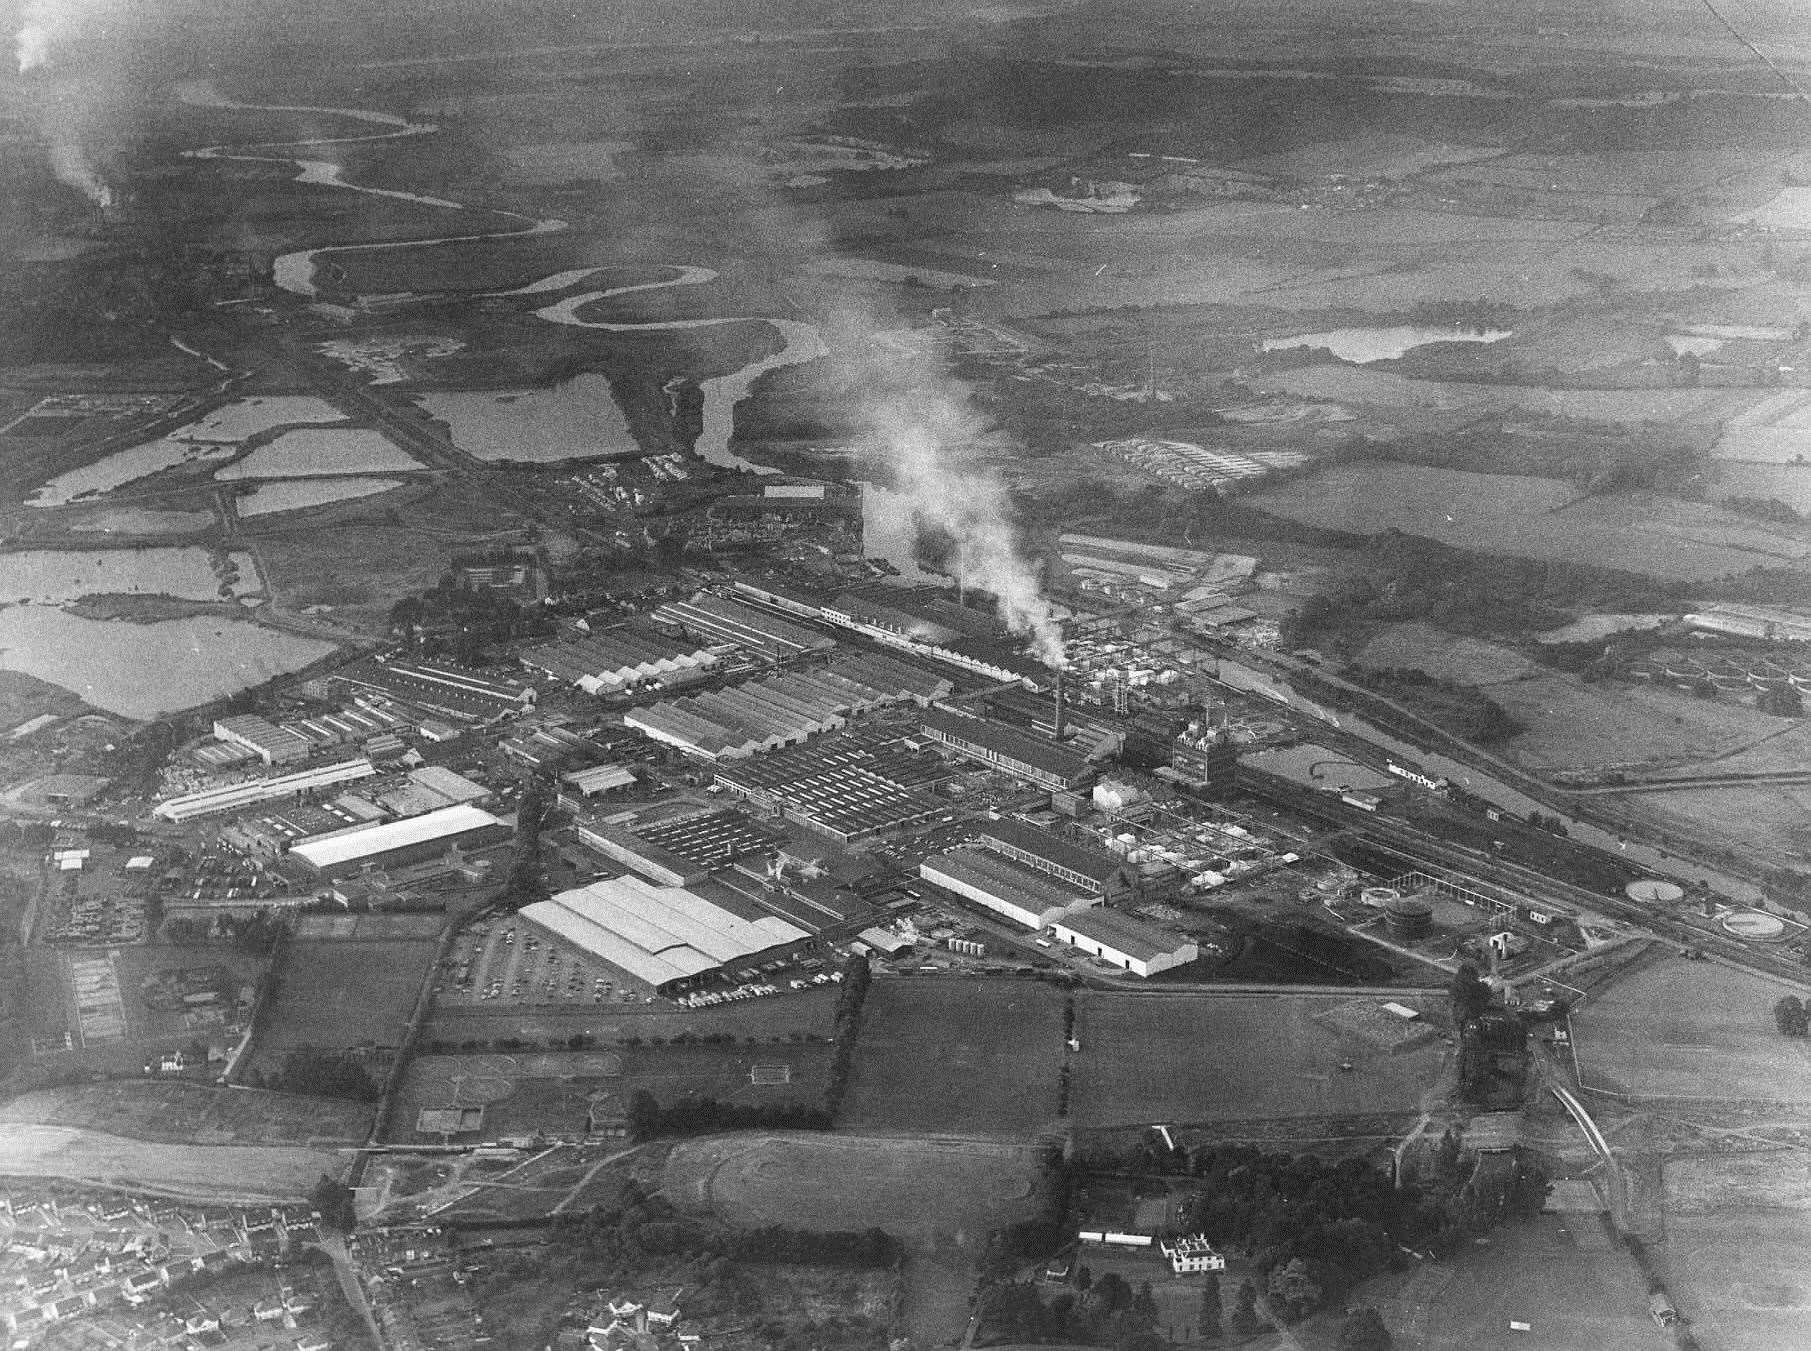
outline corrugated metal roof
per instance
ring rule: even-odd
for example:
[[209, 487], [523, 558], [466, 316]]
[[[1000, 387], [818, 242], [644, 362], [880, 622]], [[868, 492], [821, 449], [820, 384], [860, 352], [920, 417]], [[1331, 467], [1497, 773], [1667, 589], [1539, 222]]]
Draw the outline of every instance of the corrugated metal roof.
[[494, 815], [468, 804], [457, 804], [411, 818], [376, 824], [295, 846], [291, 852], [318, 869], [330, 867], [394, 849], [435, 841], [501, 823]]

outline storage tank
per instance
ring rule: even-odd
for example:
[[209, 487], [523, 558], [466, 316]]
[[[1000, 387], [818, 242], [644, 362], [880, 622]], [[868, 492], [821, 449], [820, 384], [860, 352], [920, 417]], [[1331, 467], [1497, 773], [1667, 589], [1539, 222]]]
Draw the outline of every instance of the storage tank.
[[1385, 905], [1385, 919], [1386, 929], [1391, 939], [1398, 942], [1412, 942], [1424, 937], [1432, 928], [1433, 904], [1421, 895], [1399, 896]]
[[1368, 907], [1383, 909], [1402, 898], [1402, 893], [1397, 889], [1385, 886], [1369, 886], [1364, 888], [1360, 894], [1361, 902]]

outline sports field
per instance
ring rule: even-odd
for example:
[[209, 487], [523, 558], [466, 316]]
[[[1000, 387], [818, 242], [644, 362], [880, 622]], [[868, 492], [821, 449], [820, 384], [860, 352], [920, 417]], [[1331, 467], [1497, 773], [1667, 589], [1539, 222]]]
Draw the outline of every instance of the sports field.
[[1062, 994], [1049, 986], [1028, 981], [885, 978], [875, 981], [867, 999], [850, 1082], [838, 1123], [849, 1129], [946, 1131], [1024, 1136], [1056, 1122], [1063, 1051]]
[[1628, 1094], [1632, 1097], [1693, 1099], [1712, 1104], [1744, 1100], [1811, 1104], [1811, 1042], [1780, 1036], [1774, 1025], [1771, 1006], [1783, 995], [1804, 989], [1716, 963], [1667, 957], [1616, 982], [1574, 1015], [1572, 1023], [1576, 1056], [1586, 1087]]
[[1082, 1048], [1074, 1060], [1071, 1112], [1077, 1126], [1106, 1127], [1158, 1123], [1180, 1124], [1290, 1117], [1349, 1117], [1414, 1112], [1434, 1082], [1447, 1047], [1438, 1039], [1394, 1054], [1378, 1043], [1337, 1031], [1324, 1020], [1329, 1011], [1352, 1002], [1344, 996], [1236, 995], [1077, 993], [1076, 1036]]
[[802, 1133], [777, 1133], [688, 1140], [674, 1147], [666, 1164], [662, 1187], [680, 1207], [710, 1210], [731, 1223], [749, 1227], [780, 1223], [821, 1230], [883, 1228], [908, 1242], [978, 1249], [992, 1229], [1032, 1213], [1037, 1173], [1036, 1151], [1030, 1146]]
[[484, 1115], [477, 1136], [463, 1136], [461, 1142], [540, 1133], [572, 1135], [586, 1132], [588, 1108], [593, 1097], [607, 1098], [621, 1109], [635, 1092], [647, 1090], [663, 1105], [704, 1097], [741, 1105], [793, 1103], [817, 1105], [822, 1099], [832, 1049], [828, 1044], [780, 1043], [618, 1047], [572, 1052], [421, 1056], [409, 1064], [388, 1135], [395, 1142], [422, 1141], [416, 1127], [422, 1108], [483, 1107]]
[[424, 975], [436, 952], [434, 942], [399, 940], [363, 941], [305, 940], [290, 944], [281, 969], [276, 1004], [254, 1051], [253, 1067], [263, 1073], [279, 1070], [286, 1053], [304, 1045], [337, 1051], [366, 1041], [391, 1046], [400, 1044]]

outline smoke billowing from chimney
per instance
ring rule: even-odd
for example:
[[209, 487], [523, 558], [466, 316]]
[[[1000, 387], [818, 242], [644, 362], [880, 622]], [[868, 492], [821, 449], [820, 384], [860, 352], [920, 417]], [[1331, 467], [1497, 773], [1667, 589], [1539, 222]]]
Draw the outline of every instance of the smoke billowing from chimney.
[[960, 586], [985, 589], [996, 596], [1000, 618], [1011, 632], [1029, 638], [1037, 658], [1057, 670], [1065, 664], [1061, 632], [1031, 568], [1019, 548], [1006, 489], [997, 476], [971, 456], [993, 439], [959, 384], [918, 356], [876, 368], [863, 383], [865, 448], [885, 461], [900, 492], [920, 526], [946, 533], [952, 540], [956, 580]]
[[58, 180], [82, 193], [100, 209], [105, 210], [111, 207], [113, 200], [112, 192], [91, 165], [81, 147], [73, 144], [53, 146], [50, 151], [50, 162]]
[[48, 60], [50, 47], [50, 33], [45, 25], [30, 18], [29, 11], [27, 20], [16, 33], [15, 44], [19, 72], [23, 74], [45, 64]]

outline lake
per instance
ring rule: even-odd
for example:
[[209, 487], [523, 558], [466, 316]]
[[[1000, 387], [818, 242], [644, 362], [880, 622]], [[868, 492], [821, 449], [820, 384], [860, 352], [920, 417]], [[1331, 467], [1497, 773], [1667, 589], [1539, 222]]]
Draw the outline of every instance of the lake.
[[543, 463], [590, 457], [634, 455], [641, 453], [605, 376], [589, 371], [553, 388], [476, 392], [437, 392], [420, 395], [417, 402], [430, 416], [447, 424], [454, 444], [482, 460]]
[[181, 465], [229, 458], [237, 449], [231, 444], [192, 443], [170, 436], [117, 452], [91, 464], [61, 474], [41, 486], [24, 503], [32, 507], [55, 507], [108, 492], [156, 473]]
[[1495, 343], [1511, 336], [1511, 331], [1403, 325], [1386, 327], [1355, 327], [1264, 340], [1262, 350], [1266, 352], [1304, 348], [1324, 348], [1342, 360], [1357, 364], [1396, 359], [1419, 347], [1444, 342]]
[[370, 472], [392, 472], [418, 470], [426, 467], [374, 429], [303, 429], [283, 433], [274, 441], [253, 451], [248, 457], [216, 472], [216, 480], [227, 481], [257, 478], [300, 477]]
[[[200, 547], [157, 548], [78, 551], [35, 550], [0, 553], [0, 604], [60, 605], [90, 595], [159, 595], [188, 600], [213, 601], [223, 599], [211, 554]], [[255, 561], [249, 553], [236, 552], [227, 556], [239, 571], [230, 593], [234, 596], [254, 594], [263, 589]]]
[[402, 480], [371, 477], [325, 478], [287, 480], [260, 483], [248, 494], [237, 499], [236, 512], [242, 519], [319, 506], [381, 493], [402, 485]]
[[98, 708], [140, 720], [202, 704], [306, 666], [334, 651], [331, 643], [294, 636], [247, 621], [198, 616], [149, 624], [83, 618], [58, 609], [37, 605], [0, 608], [0, 668], [21, 671], [71, 691]]

